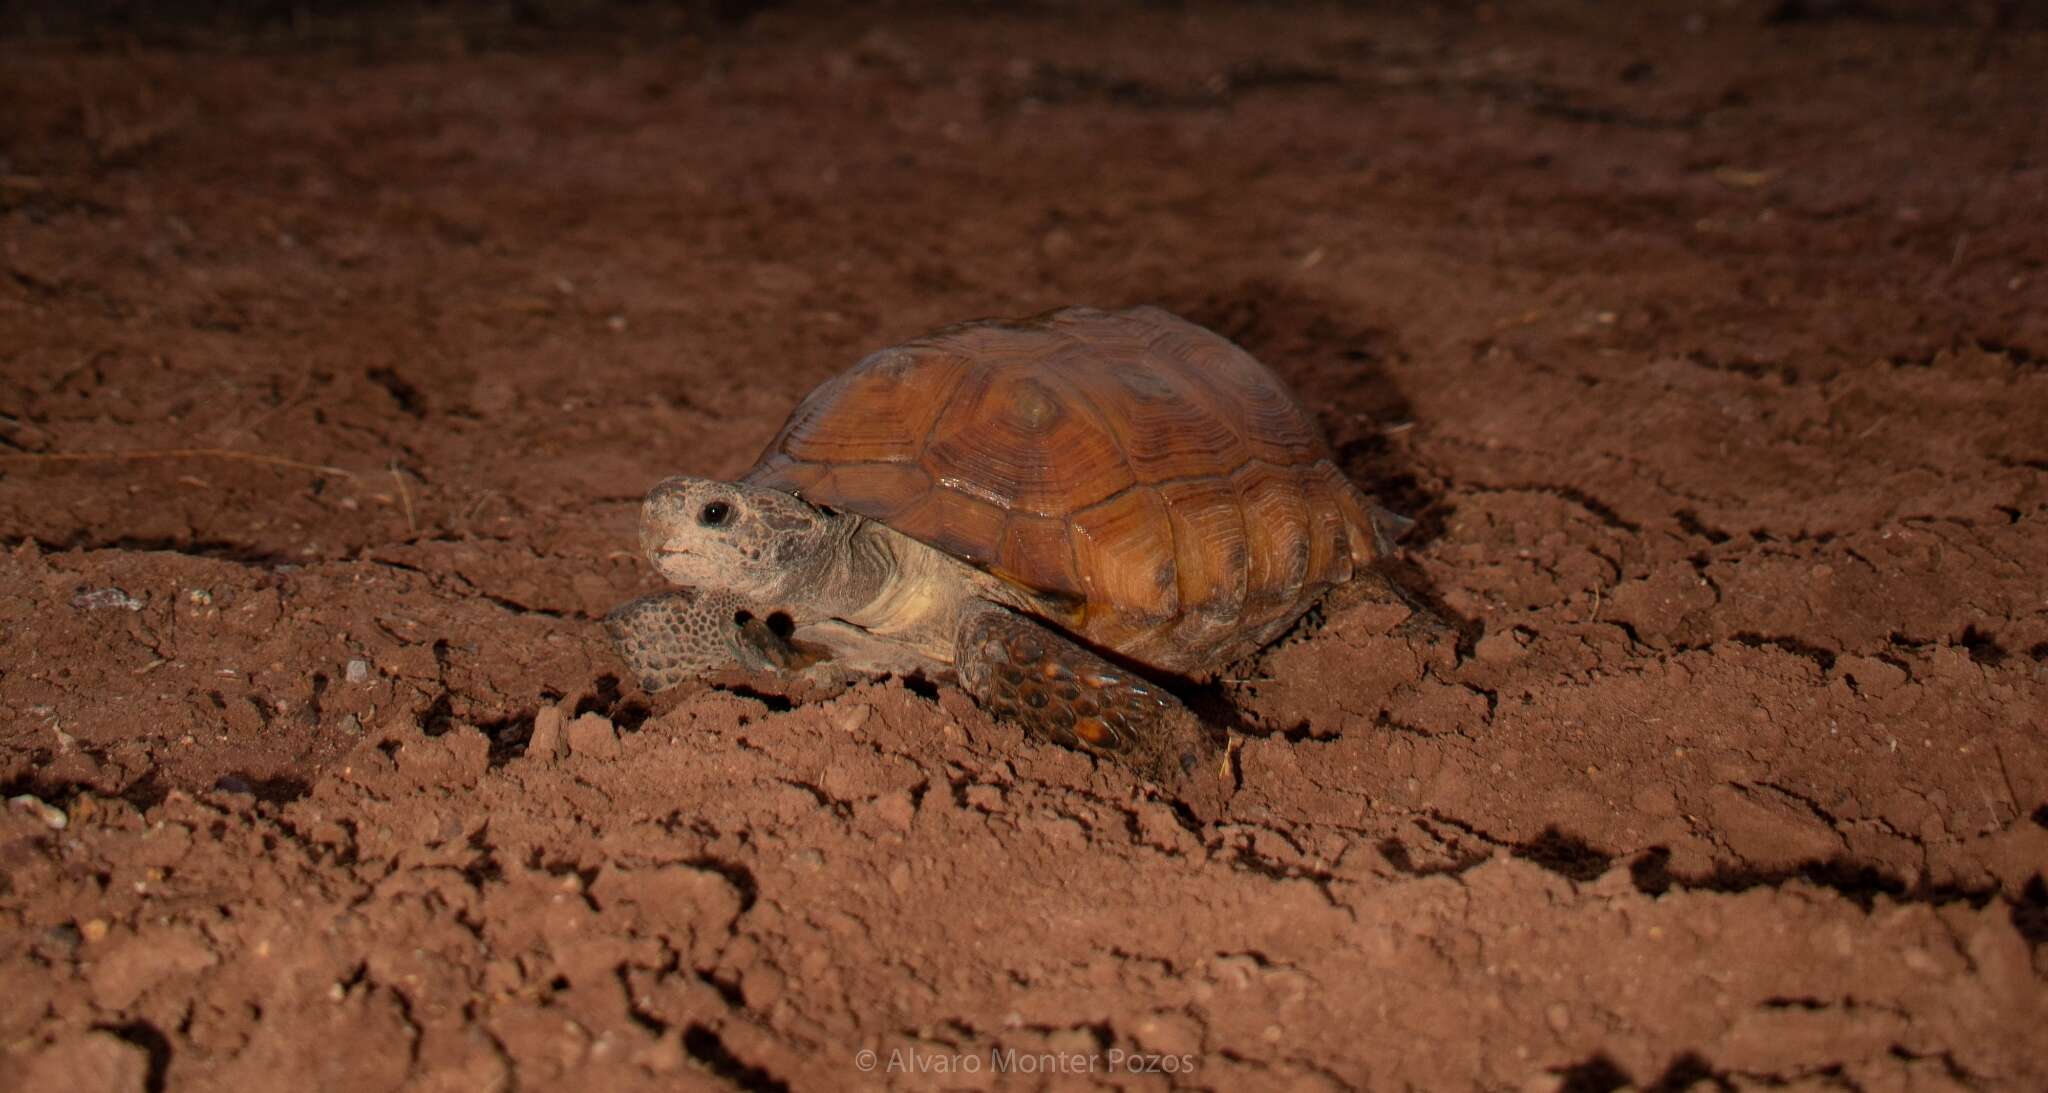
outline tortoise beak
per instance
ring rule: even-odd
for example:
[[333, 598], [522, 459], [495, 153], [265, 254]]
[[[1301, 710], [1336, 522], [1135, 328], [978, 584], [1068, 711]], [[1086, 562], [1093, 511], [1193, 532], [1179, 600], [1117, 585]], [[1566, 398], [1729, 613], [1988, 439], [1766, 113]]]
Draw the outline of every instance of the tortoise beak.
[[640, 532], [641, 544], [643, 555], [658, 566], [665, 556], [684, 552], [672, 546], [663, 521], [643, 517]]
[[671, 478], [658, 483], [648, 491], [641, 506], [639, 523], [641, 543], [644, 553], [651, 559], [657, 558], [659, 552], [670, 548], [671, 532], [678, 527], [688, 507], [689, 492], [686, 480]]

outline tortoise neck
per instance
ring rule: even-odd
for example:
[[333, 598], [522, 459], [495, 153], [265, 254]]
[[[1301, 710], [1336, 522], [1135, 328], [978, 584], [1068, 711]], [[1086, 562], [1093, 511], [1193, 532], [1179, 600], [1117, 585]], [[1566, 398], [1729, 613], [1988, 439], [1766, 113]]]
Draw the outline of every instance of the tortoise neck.
[[894, 568], [894, 558], [885, 537], [869, 520], [849, 512], [832, 516], [827, 548], [819, 551], [806, 564], [794, 570], [783, 597], [791, 606], [793, 614], [809, 620], [850, 617], [860, 613], [877, 599], [889, 582]]

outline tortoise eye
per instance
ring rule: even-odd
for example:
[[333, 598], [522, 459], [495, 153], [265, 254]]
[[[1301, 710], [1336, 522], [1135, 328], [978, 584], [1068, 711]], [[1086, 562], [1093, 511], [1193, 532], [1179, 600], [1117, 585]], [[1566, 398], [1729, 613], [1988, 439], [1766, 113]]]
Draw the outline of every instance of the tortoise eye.
[[718, 527], [727, 523], [731, 515], [731, 506], [724, 501], [713, 501], [706, 504], [701, 511], [699, 518], [701, 524], [711, 527]]

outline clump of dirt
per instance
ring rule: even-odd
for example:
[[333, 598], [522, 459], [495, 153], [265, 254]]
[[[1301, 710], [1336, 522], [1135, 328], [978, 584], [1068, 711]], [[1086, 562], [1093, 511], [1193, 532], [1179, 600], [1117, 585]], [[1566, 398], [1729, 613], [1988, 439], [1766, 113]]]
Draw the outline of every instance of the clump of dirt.
[[[2036, 102], [2048, 35], [2008, 5], [1987, 22], [1916, 6], [1755, 3], [1684, 12], [1127, 9], [1086, 17], [916, 9], [887, 18], [780, 9], [672, 18], [620, 8], [569, 39], [446, 13], [98, 44], [16, 36], [0, 54], [0, 791], [0, 1084], [9, 1088], [899, 1086], [1723, 1088], [1768, 1084], [2038, 1087], [2047, 1081], [2048, 711], [2048, 243], [2048, 140]], [[1024, 739], [948, 687], [899, 680], [792, 696], [757, 678], [641, 695], [604, 646], [598, 617], [658, 583], [634, 552], [637, 496], [665, 473], [741, 471], [803, 392], [872, 349], [965, 317], [1157, 302], [1238, 339], [1295, 387], [1360, 485], [1419, 522], [1392, 574], [1407, 596], [1341, 599], [1205, 694], [1239, 723], [1238, 790], [1220, 815], [1197, 814], [1118, 769]]]

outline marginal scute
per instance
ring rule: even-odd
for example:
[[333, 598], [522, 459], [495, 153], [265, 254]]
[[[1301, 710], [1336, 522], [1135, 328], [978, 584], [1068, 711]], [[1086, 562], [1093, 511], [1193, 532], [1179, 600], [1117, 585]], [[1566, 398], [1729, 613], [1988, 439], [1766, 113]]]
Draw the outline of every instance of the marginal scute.
[[1086, 602], [1089, 587], [1083, 582], [1076, 558], [1068, 520], [1063, 517], [1047, 517], [1019, 514], [1011, 516], [1002, 534], [993, 570], [1007, 579], [1073, 600]]
[[1154, 307], [1121, 311], [1072, 308], [1025, 320], [960, 324], [876, 353], [813, 392], [798, 408], [746, 479], [872, 519], [974, 564], [1040, 597], [1047, 617], [1090, 643], [1172, 671], [1194, 670], [1238, 651], [1375, 556], [1368, 502], [1334, 465], [1308, 414], [1270, 371], [1230, 341]]
[[1177, 480], [1157, 487], [1170, 518], [1180, 602], [1188, 617], [1179, 625], [1189, 643], [1206, 648], [1236, 625], [1244, 611], [1249, 573], [1249, 551], [1245, 515], [1233, 482], [1225, 477]]
[[1325, 460], [1318, 462], [1302, 480], [1310, 522], [1310, 552], [1307, 572], [1327, 576], [1335, 584], [1351, 580], [1355, 569], [1340, 492], [1352, 488], [1333, 464]]
[[1248, 534], [1247, 618], [1261, 620], [1282, 612], [1295, 601], [1308, 577], [1308, 513], [1298, 475], [1266, 463], [1252, 462], [1231, 476], [1239, 492]]
[[946, 552], [985, 568], [995, 560], [1000, 531], [1007, 519], [1005, 510], [985, 500], [942, 486], [929, 490], [889, 522], [900, 530], [919, 529], [915, 536]]
[[1118, 636], [1107, 643], [1116, 648], [1174, 618], [1180, 610], [1171, 522], [1165, 504], [1154, 490], [1139, 486], [1071, 516], [1076, 558], [1089, 591], [1088, 612], [1091, 627]]

